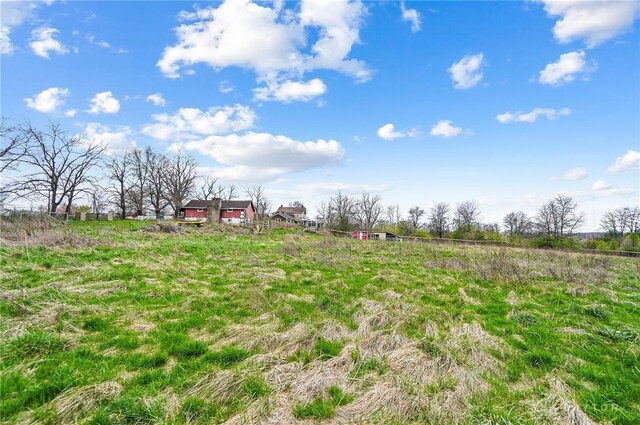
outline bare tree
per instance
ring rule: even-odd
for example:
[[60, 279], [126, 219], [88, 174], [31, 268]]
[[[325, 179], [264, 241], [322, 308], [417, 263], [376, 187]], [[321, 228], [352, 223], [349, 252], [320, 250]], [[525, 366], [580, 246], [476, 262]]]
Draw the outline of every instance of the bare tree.
[[193, 158], [181, 152], [179, 152], [168, 159], [164, 175], [168, 203], [172, 208], [174, 212], [174, 217], [177, 217], [179, 212], [188, 196], [194, 191], [197, 177], [196, 170], [197, 164]]
[[379, 222], [382, 217], [384, 209], [381, 203], [382, 199], [379, 195], [373, 195], [363, 190], [360, 198], [356, 202], [356, 217], [361, 227], [368, 231], [371, 231], [375, 225]]
[[154, 211], [154, 215], [158, 218], [169, 204], [169, 195], [165, 175], [167, 169], [169, 169], [169, 160], [165, 155], [153, 152], [148, 146], [145, 153], [145, 157], [147, 162], [147, 182], [146, 191], [151, 209]]
[[95, 218], [98, 219], [100, 214], [104, 212], [108, 204], [108, 198], [105, 198], [102, 194], [106, 192], [106, 191], [103, 187], [96, 183], [94, 183], [91, 189], [89, 196], [91, 203], [92, 212], [95, 214]]
[[397, 225], [400, 220], [400, 214], [399, 210], [400, 210], [398, 205], [389, 205], [391, 206], [387, 206], [386, 211], [386, 217], [385, 217], [387, 222], [392, 225]]
[[522, 211], [517, 211], [515, 212], [511, 212], [505, 215], [503, 219], [503, 223], [505, 227], [505, 233], [509, 236], [522, 236], [531, 232], [532, 228], [532, 220]]
[[209, 200], [215, 198], [221, 188], [221, 187], [217, 185], [218, 179], [214, 177], [210, 176], [200, 177], [201, 184], [198, 192], [197, 193], [197, 197], [203, 200]]
[[408, 220], [413, 231], [414, 230], [421, 226], [420, 225], [420, 221], [422, 217], [425, 213], [424, 209], [423, 209], [418, 206], [413, 206], [415, 207], [410, 208], [408, 212], [409, 215]]
[[541, 233], [550, 236], [557, 237], [561, 237], [572, 234], [574, 230], [580, 227], [583, 223], [585, 218], [585, 213], [577, 211], [577, 204], [572, 197], [565, 195], [558, 195], [543, 205], [538, 212], [535, 219], [535, 228]]
[[227, 186], [226, 193], [226, 199], [228, 200], [232, 200], [236, 198], [237, 198], [237, 189], [235, 185], [234, 184], [230, 184]]
[[304, 208], [306, 214], [306, 209], [304, 205], [299, 201], [294, 201], [289, 204], [289, 207], [302, 208]]
[[467, 232], [480, 225], [480, 211], [479, 204], [475, 201], [465, 201], [456, 205], [453, 222], [454, 226], [457, 231]]
[[25, 135], [18, 127], [10, 124], [8, 120], [3, 117], [0, 120], [0, 173], [15, 169], [20, 159], [25, 155], [27, 146]]
[[107, 175], [113, 185], [109, 191], [111, 195], [110, 198], [111, 202], [117, 209], [122, 220], [125, 219], [128, 205], [127, 200], [127, 196], [129, 189], [129, 184], [130, 166], [131, 162], [130, 157], [131, 153], [125, 153], [125, 154], [114, 156], [105, 164]]
[[432, 207], [429, 211], [428, 218], [428, 222], [427, 226], [431, 234], [439, 238], [443, 238], [448, 230], [449, 226], [450, 216], [449, 218], [450, 206], [446, 203], [439, 203]]
[[329, 211], [328, 215], [330, 218], [329, 224], [333, 229], [345, 231], [349, 230], [353, 227], [356, 208], [356, 203], [351, 197], [344, 195], [340, 190], [329, 200]]
[[601, 220], [600, 224], [602, 229], [609, 235], [615, 237], [621, 237], [626, 234], [638, 232], [640, 228], [640, 208], [636, 207], [625, 207], [613, 210], [606, 213]]
[[49, 212], [55, 212], [65, 199], [73, 201], [74, 197], [88, 181], [89, 172], [97, 163], [104, 150], [103, 145], [92, 143], [87, 145], [78, 137], [69, 138], [59, 124], [50, 123], [45, 131], [40, 131], [27, 121], [18, 126], [17, 130], [23, 139], [25, 150], [16, 162], [25, 171], [22, 175], [16, 178], [16, 190], [25, 196], [38, 195], [46, 197]]
[[316, 208], [316, 220], [324, 225], [329, 225], [332, 223], [332, 219], [330, 202], [323, 200]]
[[153, 153], [150, 148], [144, 150], [136, 149], [132, 151], [128, 158], [130, 162], [128, 166], [131, 174], [131, 183], [128, 188], [127, 195], [136, 214], [143, 215], [145, 210], [145, 200], [147, 199], [148, 191], [149, 167], [150, 157]]
[[245, 190], [246, 195], [250, 198], [255, 208], [255, 220], [258, 221], [265, 219], [268, 215], [270, 208], [271, 203], [266, 196], [264, 187], [260, 185], [249, 187], [247, 186]]

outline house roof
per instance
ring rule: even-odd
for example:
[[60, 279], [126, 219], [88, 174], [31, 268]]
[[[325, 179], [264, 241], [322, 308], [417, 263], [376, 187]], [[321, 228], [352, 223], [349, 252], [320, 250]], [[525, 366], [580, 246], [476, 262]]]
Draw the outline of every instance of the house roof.
[[289, 214], [305, 214], [306, 212], [306, 208], [304, 207], [288, 207], [280, 206], [277, 211], [277, 212]]
[[199, 208], [197, 209], [207, 208], [212, 204], [213, 200], [191, 200], [182, 208]]
[[221, 203], [221, 209], [245, 209], [249, 207], [252, 203], [252, 201], [250, 200], [223, 200]]
[[290, 220], [295, 220], [295, 218], [289, 214], [284, 212], [278, 211], [277, 211], [271, 216], [274, 217], [279, 216], [285, 219]]

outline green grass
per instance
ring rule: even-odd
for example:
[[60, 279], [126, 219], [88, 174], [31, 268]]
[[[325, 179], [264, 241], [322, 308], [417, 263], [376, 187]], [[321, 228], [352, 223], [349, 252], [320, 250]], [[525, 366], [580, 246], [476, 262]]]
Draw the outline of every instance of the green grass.
[[[221, 423], [237, 415], [257, 414], [267, 417], [282, 408], [299, 419], [327, 420], [383, 387], [379, 400], [397, 390], [412, 408], [384, 404], [375, 418], [353, 417], [352, 422], [423, 423], [519, 423], [562, 422], [557, 400], [573, 403], [597, 423], [640, 424], [640, 264], [637, 259], [527, 250], [349, 240], [277, 230], [253, 236], [231, 228], [189, 229], [183, 234], [163, 234], [140, 231], [148, 222], [72, 222], [54, 230], [91, 242], [81, 246], [63, 243], [41, 247], [37, 239], [14, 247], [0, 247], [0, 333], [0, 413], [3, 423], [27, 422], [29, 418], [45, 423], [61, 422], [56, 406], [66, 395], [93, 389], [97, 383], [116, 382], [122, 389], [115, 395], [93, 394], [95, 401], [80, 408], [69, 421], [81, 423]], [[428, 361], [449, 374], [416, 377]], [[337, 387], [331, 378], [345, 373], [348, 387]], [[458, 396], [456, 413], [440, 400]], [[314, 382], [313, 395], [307, 395], [306, 382]], [[554, 380], [562, 381], [562, 391], [553, 386]]]

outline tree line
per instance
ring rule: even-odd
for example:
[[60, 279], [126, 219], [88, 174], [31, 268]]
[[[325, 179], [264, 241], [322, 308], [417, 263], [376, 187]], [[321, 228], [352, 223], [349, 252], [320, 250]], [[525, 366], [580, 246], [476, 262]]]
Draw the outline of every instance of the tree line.
[[[522, 211], [511, 211], [504, 216], [501, 224], [483, 222], [480, 204], [472, 200], [461, 202], [454, 205], [441, 202], [426, 210], [419, 206], [412, 206], [404, 217], [398, 205], [384, 206], [381, 196], [364, 191], [358, 196], [349, 196], [339, 191], [327, 200], [323, 201], [317, 207], [317, 219], [334, 230], [349, 231], [353, 230], [384, 231], [406, 236], [410, 235], [431, 237], [479, 240], [500, 240], [507, 239], [512, 242], [518, 242], [527, 239], [542, 246], [564, 246], [573, 244], [570, 237], [585, 223], [585, 213], [579, 210], [578, 204], [573, 197], [561, 194], [546, 202], [540, 207], [535, 215], [531, 216]], [[603, 217], [600, 224], [607, 242], [613, 240], [619, 243], [610, 243], [607, 248], [601, 244], [597, 248], [617, 249], [624, 238], [628, 236], [633, 240], [640, 230], [640, 207], [626, 207], [607, 212]], [[627, 248], [640, 249], [640, 237], [637, 243], [627, 243]]]
[[[169, 210], [175, 217], [188, 200], [193, 198], [206, 199], [218, 198], [229, 200], [238, 198], [243, 193], [233, 184], [222, 186], [215, 177], [199, 175], [197, 171], [198, 165], [194, 158], [183, 152], [168, 154], [159, 153], [148, 147], [144, 149], [135, 149], [119, 154], [111, 154], [101, 142], [88, 141], [77, 135], [71, 135], [58, 124], [51, 123], [42, 131], [27, 121], [13, 125], [3, 118], [0, 127], [1, 148], [0, 153], [0, 172], [14, 175], [0, 186], [0, 196], [4, 201], [18, 198], [35, 199], [46, 203], [46, 212], [71, 212], [77, 200], [83, 195], [90, 200], [93, 212], [99, 213], [110, 207], [114, 208], [122, 219], [130, 215], [144, 215], [146, 211], [152, 211], [157, 218]], [[266, 217], [271, 206], [263, 186], [245, 187], [244, 194], [253, 202], [258, 218]]]

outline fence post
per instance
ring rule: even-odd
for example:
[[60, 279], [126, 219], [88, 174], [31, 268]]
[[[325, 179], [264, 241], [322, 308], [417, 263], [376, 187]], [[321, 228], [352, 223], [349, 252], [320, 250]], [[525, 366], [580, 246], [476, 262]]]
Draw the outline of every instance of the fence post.
[[108, 212], [107, 216], [107, 220], [109, 221], [113, 221], [113, 212], [109, 211], [111, 212]]
[[86, 212], [81, 212], [80, 215], [80, 221], [86, 221]]

